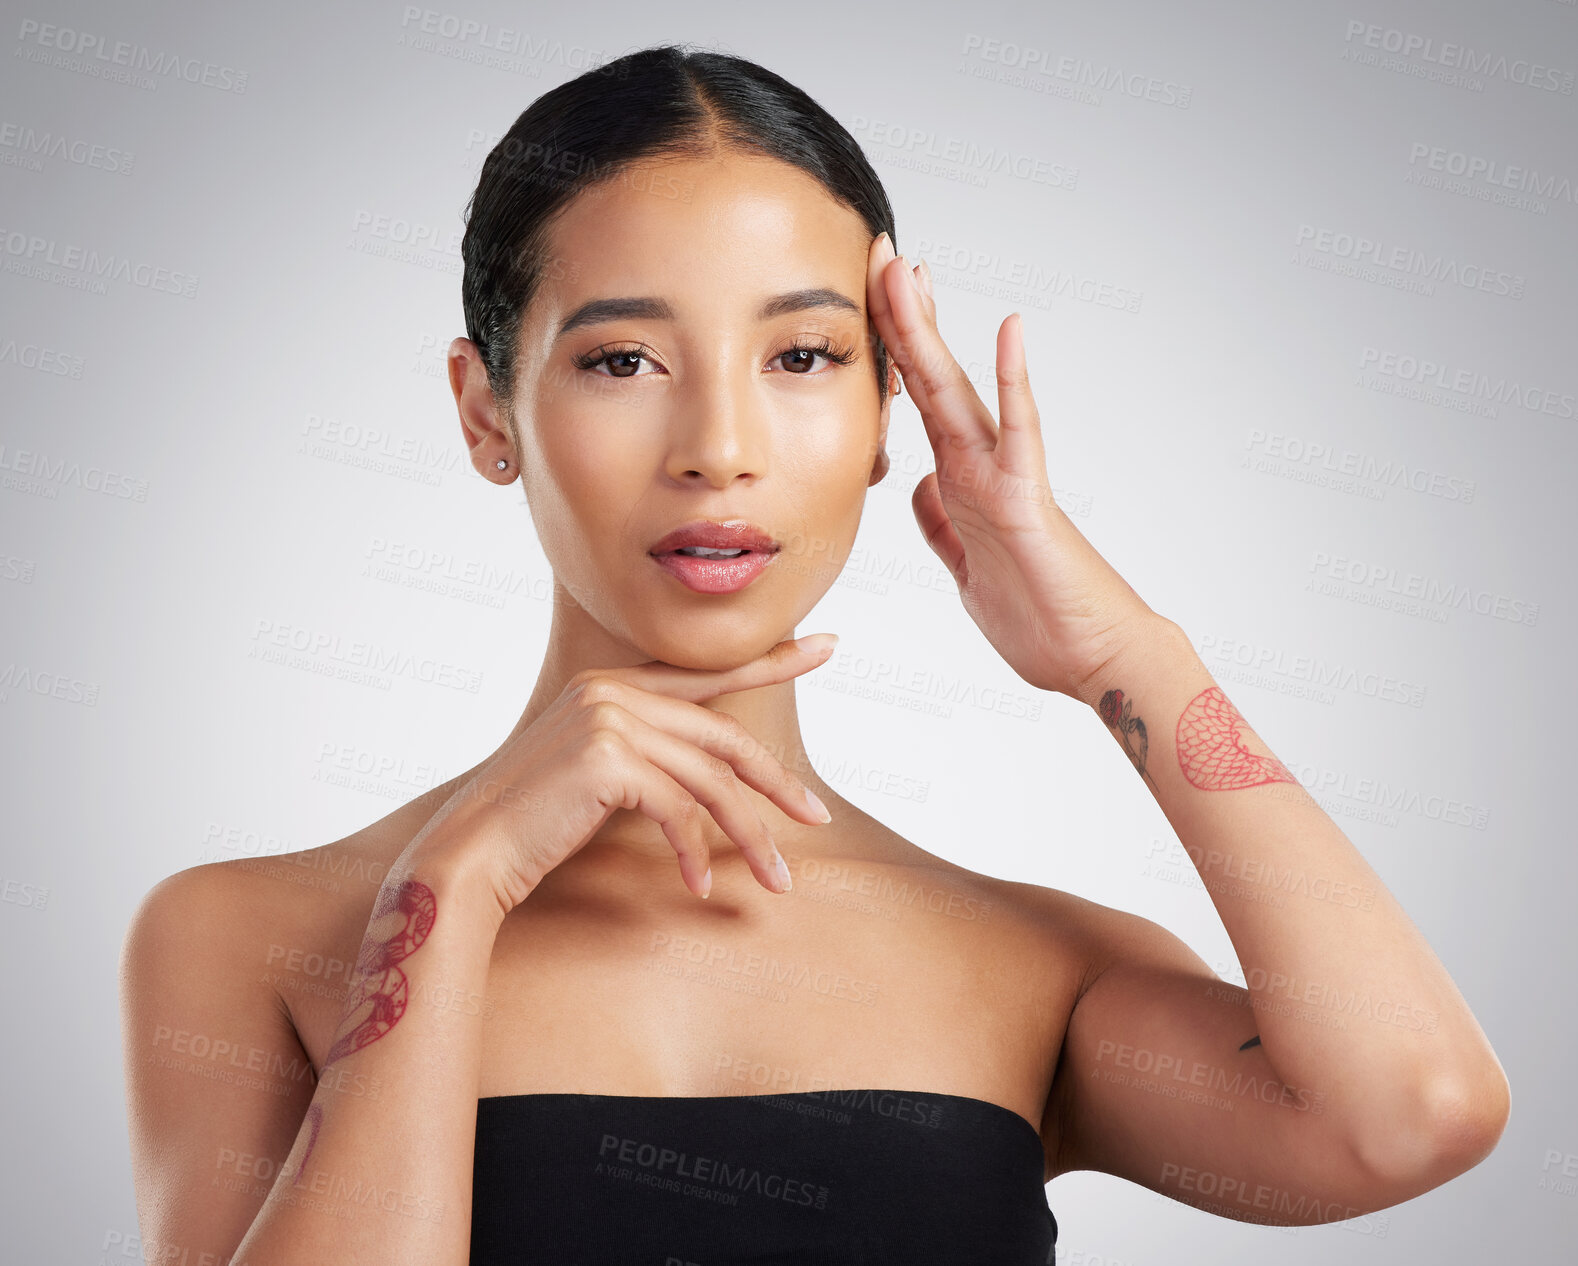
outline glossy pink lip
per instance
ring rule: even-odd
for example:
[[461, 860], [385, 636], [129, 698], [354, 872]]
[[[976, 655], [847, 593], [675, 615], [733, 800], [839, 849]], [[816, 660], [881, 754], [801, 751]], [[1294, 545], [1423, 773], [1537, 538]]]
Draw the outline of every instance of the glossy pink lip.
[[[695, 519], [668, 533], [648, 552], [656, 562], [688, 588], [699, 593], [718, 594], [731, 593], [745, 588], [772, 562], [780, 547], [777, 541], [755, 525], [743, 520], [716, 521]], [[676, 549], [693, 546], [749, 551], [735, 558], [707, 558], [677, 554]]]
[[775, 559], [776, 553], [751, 551], [735, 558], [710, 559], [674, 553], [652, 554], [653, 560], [688, 588], [698, 593], [713, 594], [733, 593], [744, 588], [757, 578]]
[[746, 549], [761, 553], [776, 553], [780, 547], [778, 542], [763, 530], [744, 520], [717, 521], [698, 519], [682, 525], [669, 533], [652, 546], [649, 552], [654, 555], [663, 554], [683, 547], [702, 546], [719, 549]]

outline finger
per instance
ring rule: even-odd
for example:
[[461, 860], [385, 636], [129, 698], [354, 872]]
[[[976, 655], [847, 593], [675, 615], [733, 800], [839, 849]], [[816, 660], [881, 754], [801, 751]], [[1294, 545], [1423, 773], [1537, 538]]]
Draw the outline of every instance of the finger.
[[753, 660], [729, 669], [715, 670], [687, 668], [656, 660], [637, 665], [583, 671], [583, 677], [601, 676], [627, 681], [642, 688], [697, 703], [719, 696], [784, 681], [819, 666], [827, 660], [838, 640], [835, 634], [823, 633], [780, 642]]
[[722, 831], [736, 844], [760, 883], [771, 891], [782, 891], [777, 871], [782, 858], [767, 828], [745, 796], [744, 787], [729, 761], [648, 723], [639, 716], [624, 709], [617, 722], [603, 721], [604, 728], [612, 728], [644, 760], [665, 773], [711, 814]]
[[[879, 304], [885, 313], [892, 308], [880, 279], [887, 265], [896, 256], [889, 236], [885, 231], [873, 239], [868, 254], [867, 295], [869, 320]], [[922, 294], [922, 301], [928, 315], [934, 314], [933, 284], [928, 263], [923, 260], [910, 269]]]
[[585, 699], [590, 702], [610, 701], [652, 726], [732, 764], [738, 778], [767, 797], [785, 813], [808, 824], [820, 825], [830, 820], [813, 808], [807, 784], [793, 774], [735, 718], [717, 711], [609, 678], [589, 687]]
[[918, 482], [912, 496], [912, 506], [917, 522], [928, 545], [944, 563], [960, 588], [964, 587], [967, 577], [966, 554], [962, 543], [942, 502], [936, 471], [931, 471]]
[[[891, 307], [882, 278], [887, 265], [896, 258], [890, 236], [884, 231], [873, 240], [868, 255], [868, 268], [866, 292], [867, 302], [867, 315], [873, 329], [869, 336], [874, 346], [879, 341], [887, 348], [888, 343], [882, 332], [891, 326]], [[895, 394], [902, 394], [904, 386], [902, 377], [895, 389]], [[929, 273], [927, 273], [926, 288], [930, 289]], [[897, 365], [890, 349], [889, 358]]]
[[904, 256], [899, 256], [883, 269], [880, 288], [887, 303], [876, 312], [880, 331], [915, 402], [934, 448], [940, 450], [942, 445], [976, 451], [990, 451], [996, 444], [997, 428], [989, 410], [942, 339]]
[[925, 259], [911, 267], [911, 273], [921, 306], [929, 319], [934, 318], [935, 310], [935, 304], [930, 289], [929, 271]]
[[625, 747], [624, 777], [628, 790], [621, 806], [641, 813], [658, 824], [676, 852], [683, 882], [693, 892], [704, 899], [710, 895], [711, 883], [710, 851], [700, 831], [699, 805], [693, 796], [664, 770], [627, 743]]
[[928, 321], [935, 329], [935, 316], [936, 310], [929, 267], [924, 259], [920, 263], [915, 265], [911, 272], [915, 279], [921, 305]]
[[[882, 279], [885, 266], [896, 256], [888, 235], [885, 231], [875, 238], [868, 253], [868, 267], [866, 291], [867, 313], [868, 320], [872, 327], [872, 340], [880, 340], [887, 347], [886, 330], [891, 322], [889, 315], [890, 305]], [[888, 346], [888, 355], [892, 360], [892, 349]]]
[[1016, 312], [1006, 318], [998, 332], [996, 355], [998, 400], [1000, 424], [997, 451], [1008, 468], [1017, 471], [1029, 471], [1044, 467], [1045, 455], [1039, 413], [1030, 389], [1023, 339], [1022, 317]]

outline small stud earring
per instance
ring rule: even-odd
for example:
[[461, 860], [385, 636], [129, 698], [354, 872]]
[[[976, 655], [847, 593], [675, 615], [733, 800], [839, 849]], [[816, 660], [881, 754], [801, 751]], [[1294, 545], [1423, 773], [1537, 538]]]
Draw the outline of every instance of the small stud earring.
[[498, 459], [496, 463], [497, 469], [501, 471], [507, 469], [509, 463], [508, 463], [507, 459]]

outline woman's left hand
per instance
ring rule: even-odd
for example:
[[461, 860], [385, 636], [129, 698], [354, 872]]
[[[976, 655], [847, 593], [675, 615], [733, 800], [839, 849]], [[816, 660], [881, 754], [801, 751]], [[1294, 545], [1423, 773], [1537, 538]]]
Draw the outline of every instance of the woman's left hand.
[[1085, 682], [1128, 644], [1160, 619], [1072, 523], [1052, 497], [1038, 412], [1028, 383], [1019, 316], [1013, 313], [998, 330], [996, 358], [1000, 428], [940, 336], [926, 265], [911, 270], [884, 233], [874, 241], [868, 262], [868, 313], [919, 410], [937, 465], [915, 487], [911, 504], [923, 535], [955, 579], [966, 610], [1004, 660], [1030, 685], [1080, 698]]

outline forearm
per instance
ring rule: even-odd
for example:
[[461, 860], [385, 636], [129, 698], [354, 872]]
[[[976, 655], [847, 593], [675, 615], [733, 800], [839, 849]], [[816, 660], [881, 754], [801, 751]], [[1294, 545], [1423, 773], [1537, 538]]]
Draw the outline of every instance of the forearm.
[[[501, 912], [496, 896], [478, 890], [456, 866], [419, 858], [390, 873], [378, 895], [342, 1020], [302, 1126], [261, 1211], [233, 1255], [239, 1266], [296, 1262], [465, 1263], [468, 1259], [482, 1008], [449, 1006], [450, 999], [482, 999]], [[378, 1086], [376, 1098], [363, 1092], [368, 1083]]]
[[1081, 699], [1095, 709], [1141, 774], [1199, 873], [1242, 963], [1252, 1011], [1246, 1011], [1246, 1036], [1257, 1031], [1271, 1066], [1287, 1085], [1325, 1091], [1332, 1115], [1366, 1153], [1402, 1164], [1409, 1149], [1447, 1147], [1478, 1137], [1505, 1112], [1505, 1077], [1481, 1028], [1426, 940], [1351, 842], [1262, 742], [1213, 679], [1180, 626], [1159, 618], [1082, 686]]

